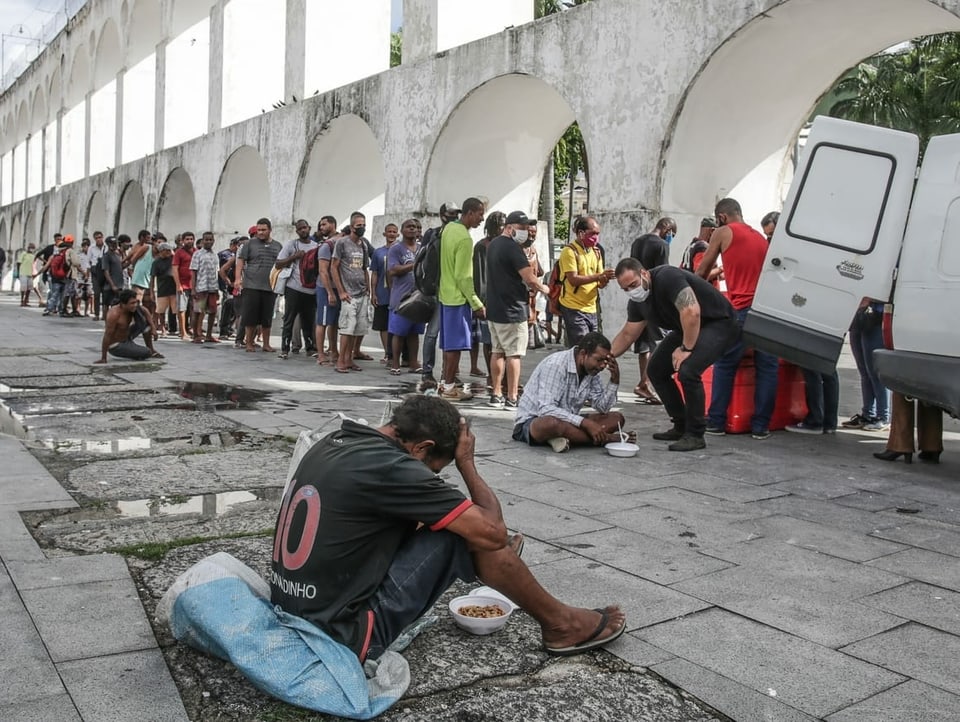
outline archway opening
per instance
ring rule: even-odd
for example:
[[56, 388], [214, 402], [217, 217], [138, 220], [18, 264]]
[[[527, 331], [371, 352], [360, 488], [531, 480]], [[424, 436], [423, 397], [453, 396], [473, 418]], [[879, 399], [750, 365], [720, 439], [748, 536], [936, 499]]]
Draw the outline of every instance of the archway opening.
[[50, 230], [50, 219], [49, 206], [44, 206], [42, 211], [39, 230], [38, 241], [53, 237]]
[[136, 181], [131, 181], [125, 186], [120, 200], [115, 229], [116, 234], [126, 234], [134, 238], [141, 229], [145, 228], [146, 214], [144, 196], [140, 184]]
[[[261, 217], [269, 217], [271, 206], [271, 196], [266, 167], [259, 153], [251, 146], [240, 146], [228, 159], [221, 174], [214, 201], [212, 218], [213, 226], [212, 230], [219, 240], [243, 233]], [[280, 225], [281, 219], [272, 219], [275, 226]]]
[[[920, 35], [960, 30], [960, 17], [927, 0], [902, 0], [884, 3], [880, 12], [872, 0], [849, 0], [840, 4], [829, 0], [790, 0], [776, 5], [739, 29], [711, 56], [687, 92], [674, 124], [675, 130], [663, 156], [660, 210], [693, 228], [698, 217], [711, 214], [716, 200], [727, 195], [736, 197], [743, 205], [746, 220], [755, 225], [768, 210], [778, 210], [792, 176], [792, 153], [798, 132], [819, 100], [839, 76], [866, 57], [902, 41]], [[810, 42], [811, 33], [816, 34], [817, 42]]]
[[322, 215], [332, 215], [343, 222], [352, 211], [360, 211], [370, 219], [384, 213], [384, 198], [385, 180], [383, 161], [379, 145], [368, 125], [357, 115], [345, 115], [335, 119], [315, 138], [305, 161], [294, 207], [296, 216], [306, 218], [315, 225]]
[[9, 243], [15, 249], [23, 248], [30, 239], [26, 239], [25, 240], [20, 217], [19, 215], [14, 217], [11, 225]]
[[95, 191], [92, 195], [88, 203], [83, 233], [85, 237], [92, 237], [96, 231], [105, 232], [105, 235], [110, 235], [112, 231], [108, 232], [107, 224], [108, 222], [106, 204], [104, 194], [99, 191]]
[[[223, 64], [223, 85], [221, 118], [223, 127], [251, 118], [284, 98], [284, 85], [286, 21], [287, 0], [232, 0], [223, 7], [223, 56], [230, 61]], [[271, 50], [267, 52], [250, 52], [250, 39], [253, 34]]]
[[26, 214], [26, 219], [23, 226], [23, 233], [24, 239], [30, 239], [39, 238], [39, 231], [37, 219], [37, 214], [31, 211]]
[[166, 47], [163, 147], [167, 148], [203, 134], [208, 131], [209, 105], [209, 95], [210, 10], [214, 3], [210, 0], [174, 0], [170, 40]]
[[119, 34], [115, 24], [111, 19], [104, 23], [96, 50], [93, 77], [93, 92], [90, 99], [90, 157], [89, 168], [92, 175], [111, 169], [116, 165], [117, 84], [116, 76], [123, 63]]
[[157, 0], [137, 0], [131, 14], [127, 39], [127, 59], [123, 85], [123, 116], [121, 154], [122, 163], [126, 163], [153, 153], [155, 143], [156, 87], [156, 48], [160, 41], [162, 22], [160, 4]]
[[61, 183], [66, 184], [82, 178], [85, 173], [85, 141], [86, 121], [85, 98], [90, 85], [90, 71], [86, 47], [82, 45], [77, 48], [64, 95], [64, 106], [66, 110], [61, 123]]
[[42, 239], [42, 245], [45, 246], [52, 242], [52, 236], [54, 233], [71, 234], [76, 237], [78, 233], [77, 210], [76, 205], [72, 199], [65, 199], [63, 206], [59, 226], [55, 228], [49, 233], [47, 238]]
[[196, 233], [203, 231], [197, 227], [197, 216], [195, 194], [192, 181], [187, 171], [182, 168], [176, 168], [169, 175], [160, 193], [157, 218], [157, 228], [170, 238], [187, 230], [192, 230]]

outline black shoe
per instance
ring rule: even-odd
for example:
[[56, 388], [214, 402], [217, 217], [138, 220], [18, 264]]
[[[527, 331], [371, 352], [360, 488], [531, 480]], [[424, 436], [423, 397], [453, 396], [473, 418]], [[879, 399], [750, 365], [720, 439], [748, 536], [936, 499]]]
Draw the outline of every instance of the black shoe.
[[679, 440], [669, 445], [668, 448], [671, 451], [677, 451], [682, 452], [703, 449], [706, 447], [704, 439], [698, 436], [684, 434]]
[[716, 426], [709, 423], [705, 428], [705, 433], [710, 435], [721, 436], [725, 435], [726, 431], [724, 426]]
[[939, 464], [940, 451], [920, 451], [918, 454], [918, 458], [921, 462]]
[[902, 455], [906, 464], [912, 464], [912, 452], [900, 452], [888, 450], [881, 452], [876, 452], [873, 454], [875, 458], [886, 461], [894, 461]]
[[653, 439], [661, 441], [677, 441], [684, 437], [684, 429], [675, 425], [674, 427], [667, 431], [655, 433], [652, 436]]

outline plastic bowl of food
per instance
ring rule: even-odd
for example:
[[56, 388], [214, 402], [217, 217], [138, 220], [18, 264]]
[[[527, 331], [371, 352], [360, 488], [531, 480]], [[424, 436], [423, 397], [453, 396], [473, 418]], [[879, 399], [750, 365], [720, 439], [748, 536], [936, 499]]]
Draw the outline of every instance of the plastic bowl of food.
[[623, 441], [621, 442], [610, 442], [605, 445], [608, 454], [615, 457], [627, 458], [636, 456], [639, 450], [639, 445], [632, 443]]
[[493, 633], [505, 626], [512, 612], [512, 607], [500, 599], [490, 596], [484, 596], [472, 594], [454, 598], [449, 603], [449, 609], [456, 624], [463, 629], [475, 635], [485, 635]]

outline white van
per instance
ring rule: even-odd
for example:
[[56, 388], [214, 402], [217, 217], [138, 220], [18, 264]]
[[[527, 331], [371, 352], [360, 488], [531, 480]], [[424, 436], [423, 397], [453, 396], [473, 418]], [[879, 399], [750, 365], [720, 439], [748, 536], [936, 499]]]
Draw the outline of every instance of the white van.
[[799, 365], [826, 372], [834, 370], [847, 330], [863, 297], [889, 301], [884, 319], [885, 349], [874, 352], [879, 374], [888, 388], [935, 404], [960, 417], [960, 134], [936, 137], [930, 141], [918, 176], [919, 140], [912, 134], [820, 116], [814, 122], [764, 264], [754, 302], [743, 329], [748, 342]]

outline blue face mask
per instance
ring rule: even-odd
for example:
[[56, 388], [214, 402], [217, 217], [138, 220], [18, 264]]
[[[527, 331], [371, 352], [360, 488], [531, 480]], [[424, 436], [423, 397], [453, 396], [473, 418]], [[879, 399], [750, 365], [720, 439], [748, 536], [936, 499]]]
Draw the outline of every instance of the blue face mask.
[[669, 244], [671, 243], [674, 237], [674, 233], [670, 232], [668, 232], [664, 237], [665, 242]]

